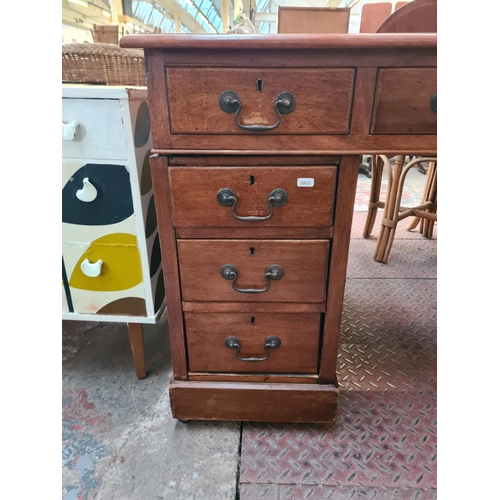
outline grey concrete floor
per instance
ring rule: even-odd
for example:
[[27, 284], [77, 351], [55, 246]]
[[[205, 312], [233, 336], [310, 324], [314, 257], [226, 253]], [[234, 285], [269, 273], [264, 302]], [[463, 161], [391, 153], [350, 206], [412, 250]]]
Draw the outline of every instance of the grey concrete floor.
[[[169, 349], [166, 316], [162, 315], [157, 325], [144, 325], [145, 346], [148, 374], [147, 379], [137, 380], [134, 374], [126, 324], [64, 321], [62, 331], [62, 386], [63, 445], [62, 500], [182, 500], [220, 500], [237, 498], [242, 423], [218, 422], [192, 422], [184, 424], [171, 417], [167, 386], [172, 370]], [[419, 202], [426, 177], [414, 169], [409, 175], [405, 189], [407, 200]], [[355, 211], [366, 210], [365, 198], [369, 191], [370, 179], [360, 174]]]
[[145, 346], [148, 374], [147, 379], [137, 380], [134, 374], [126, 324], [63, 322], [63, 500], [96, 499], [103, 500], [234, 499], [236, 490], [241, 423], [193, 422], [184, 424], [171, 417], [167, 386], [171, 373], [166, 317], [162, 316], [157, 325], [144, 325]]

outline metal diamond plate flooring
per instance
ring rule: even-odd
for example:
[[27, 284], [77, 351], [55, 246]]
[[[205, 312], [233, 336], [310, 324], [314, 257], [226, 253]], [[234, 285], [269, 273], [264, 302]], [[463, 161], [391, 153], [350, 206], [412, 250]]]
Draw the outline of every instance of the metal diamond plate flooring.
[[387, 264], [376, 263], [372, 258], [378, 230], [378, 221], [372, 239], [361, 239], [361, 232], [367, 212], [356, 212], [352, 232], [337, 371], [340, 389], [340, 397], [337, 421], [334, 425], [320, 425], [249, 423], [243, 424], [240, 477], [240, 500], [264, 499], [268, 500], [317, 499], [429, 500], [437, 498], [436, 387], [436, 324], [437, 302], [436, 263], [437, 239], [426, 240], [417, 232], [408, 238], [404, 229], [398, 232]]

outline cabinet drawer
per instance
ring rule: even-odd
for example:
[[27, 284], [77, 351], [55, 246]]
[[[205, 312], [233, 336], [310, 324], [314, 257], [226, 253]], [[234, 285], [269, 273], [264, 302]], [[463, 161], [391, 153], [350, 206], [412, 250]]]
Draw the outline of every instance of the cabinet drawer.
[[[243, 373], [287, 373], [308, 374], [317, 373], [320, 329], [320, 314], [246, 313], [184, 313], [189, 365], [190, 372]], [[253, 362], [247, 359], [254, 358]]]
[[[323, 302], [325, 298], [329, 240], [182, 240], [177, 240], [182, 301], [216, 301], [233, 302], [237, 301], [262, 302]], [[251, 290], [262, 290], [256, 293]], [[246, 291], [237, 291], [235, 288]]]
[[[197, 69], [167, 68], [167, 80], [171, 133], [176, 134], [247, 134], [251, 133], [298, 134], [347, 134], [349, 129], [350, 113], [355, 72], [353, 68], [329, 69], [299, 69], [265, 68], [225, 69], [201, 68]], [[240, 104], [233, 105], [232, 111], [226, 112], [221, 109], [220, 103], [221, 95], [227, 91], [233, 92]], [[275, 101], [284, 92], [292, 95], [294, 102], [281, 112], [275, 110]], [[236, 112], [238, 122], [242, 127], [263, 126], [268, 130], [242, 129], [235, 122]], [[281, 119], [279, 125], [272, 127], [278, 123], [280, 114]]]
[[[170, 167], [170, 177], [174, 217], [174, 224], [179, 227], [211, 227], [226, 226], [246, 227], [269, 226], [312, 227], [331, 226], [337, 167], [298, 167], [212, 167], [208, 168], [178, 167]], [[249, 217], [259, 218], [264, 220], [249, 219]], [[227, 200], [228, 195], [234, 198]]]
[[[127, 159], [125, 139], [119, 100], [101, 99], [80, 99], [62, 98], [62, 105], [63, 137], [62, 144], [62, 158], [95, 159]], [[73, 139], [69, 130], [65, 136], [64, 127], [71, 127], [72, 122], [78, 122]]]
[[64, 266], [66, 274], [66, 287], [72, 301], [74, 312], [81, 313], [114, 314], [137, 316], [146, 316], [146, 309], [140, 253], [135, 235], [120, 233], [112, 233], [97, 239], [89, 244], [63, 241], [62, 248]]
[[378, 72], [371, 130], [371, 134], [402, 134], [406, 135], [421, 134], [437, 134], [437, 114], [431, 107], [431, 100], [437, 92], [437, 68], [381, 68]]
[[[62, 167], [63, 178], [62, 197], [62, 222], [82, 226], [96, 226], [115, 225], [131, 217], [134, 211], [130, 175], [125, 165], [98, 163], [91, 163], [63, 162]], [[135, 232], [134, 224], [131, 224], [131, 229]]]

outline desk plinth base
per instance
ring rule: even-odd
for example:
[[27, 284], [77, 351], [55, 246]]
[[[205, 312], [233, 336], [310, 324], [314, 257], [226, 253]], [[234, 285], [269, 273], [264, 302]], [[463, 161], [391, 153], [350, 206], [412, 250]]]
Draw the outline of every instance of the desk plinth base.
[[285, 383], [279, 384], [185, 381], [179, 381], [171, 380], [169, 389], [172, 416], [180, 420], [258, 421], [268, 422], [307, 423], [333, 423], [336, 418], [338, 391], [337, 387], [333, 385], [305, 384], [293, 384]]

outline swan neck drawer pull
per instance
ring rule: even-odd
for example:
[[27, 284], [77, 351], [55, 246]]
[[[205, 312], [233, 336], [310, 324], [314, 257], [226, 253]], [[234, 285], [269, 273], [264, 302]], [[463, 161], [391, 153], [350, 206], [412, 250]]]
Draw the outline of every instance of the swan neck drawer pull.
[[281, 279], [283, 277], [284, 273], [283, 269], [277, 265], [272, 265], [268, 267], [265, 273], [264, 278], [266, 284], [265, 288], [260, 289], [256, 289], [250, 288], [249, 289], [239, 288], [236, 287], [235, 282], [238, 276], [236, 268], [230, 264], [226, 264], [221, 267], [220, 272], [222, 278], [232, 281], [232, 288], [237, 292], [250, 294], [266, 292], [270, 286], [270, 280], [276, 281]]
[[273, 105], [277, 118], [277, 120], [275, 124], [269, 126], [259, 125], [243, 125], [237, 120], [242, 107], [242, 104], [237, 95], [237, 94], [230, 90], [226, 90], [221, 93], [219, 97], [219, 106], [224, 113], [235, 113], [234, 118], [235, 124], [240, 128], [246, 131], [253, 132], [261, 132], [273, 130], [281, 124], [281, 115], [290, 113], [294, 110], [296, 102], [293, 94], [286, 92], [281, 92], [276, 98]]
[[278, 336], [271, 336], [266, 339], [264, 346], [265, 353], [266, 353], [264, 357], [240, 357], [239, 353], [241, 346], [240, 341], [235, 337], [227, 337], [224, 343], [225, 347], [232, 350], [236, 350], [235, 356], [238, 360], [248, 362], [255, 362], [264, 361], [268, 359], [270, 355], [270, 349], [277, 349], [281, 346], [281, 342]]
[[231, 206], [231, 214], [235, 219], [246, 222], [255, 222], [262, 221], [272, 218], [274, 211], [274, 207], [280, 207], [286, 204], [288, 199], [288, 196], [285, 190], [281, 189], [274, 189], [270, 194], [267, 201], [269, 208], [269, 214], [265, 216], [240, 216], [235, 213], [235, 208], [238, 200], [231, 189], [227, 188], [222, 188], [217, 193], [216, 197], [217, 201], [221, 206], [226, 207]]

